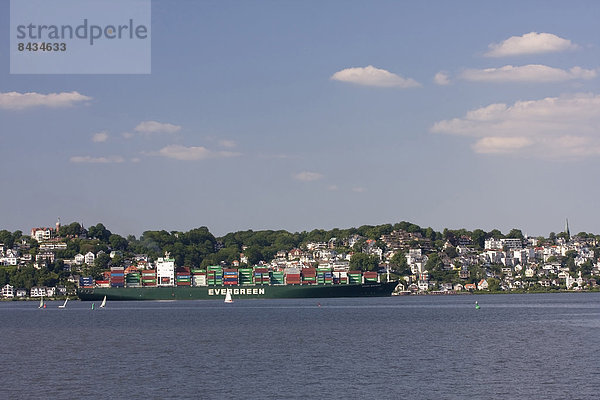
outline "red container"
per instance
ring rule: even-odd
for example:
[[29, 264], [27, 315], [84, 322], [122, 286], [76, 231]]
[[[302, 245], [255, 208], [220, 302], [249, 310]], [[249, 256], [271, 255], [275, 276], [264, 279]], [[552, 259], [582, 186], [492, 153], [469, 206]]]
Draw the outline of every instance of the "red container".
[[300, 274], [289, 274], [285, 275], [286, 284], [300, 284], [301, 282]]
[[314, 268], [303, 268], [301, 271], [302, 276], [307, 277], [316, 277], [316, 269]]

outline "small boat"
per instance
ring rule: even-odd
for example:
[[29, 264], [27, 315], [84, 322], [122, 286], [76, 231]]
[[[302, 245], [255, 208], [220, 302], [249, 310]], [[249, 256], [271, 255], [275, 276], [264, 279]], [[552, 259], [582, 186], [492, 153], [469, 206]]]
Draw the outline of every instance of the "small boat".
[[68, 301], [68, 298], [66, 298], [65, 302], [61, 305], [58, 306], [58, 308], [65, 308]]
[[107, 300], [106, 296], [104, 296], [103, 300], [100, 306], [100, 308], [105, 308], [106, 304], [106, 300]]
[[480, 306], [476, 300], [475, 304], [475, 308], [477, 309], [480, 309]]
[[233, 300], [231, 294], [231, 290], [227, 290], [226, 293], [224, 302], [227, 303], [233, 303]]
[[43, 296], [40, 298], [40, 302], [38, 308], [40, 308], [40, 309], [45, 307], [44, 300], [43, 301]]

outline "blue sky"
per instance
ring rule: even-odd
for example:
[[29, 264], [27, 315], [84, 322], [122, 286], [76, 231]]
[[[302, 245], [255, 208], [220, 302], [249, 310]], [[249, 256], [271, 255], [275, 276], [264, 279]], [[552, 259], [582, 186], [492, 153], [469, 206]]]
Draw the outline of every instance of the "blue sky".
[[596, 203], [600, 195], [595, 177], [600, 154], [599, 21], [600, 2], [512, 1], [497, 2], [467, 1], [152, 1], [152, 54], [151, 75], [21, 75], [9, 73], [9, 0], [0, 0], [0, 27], [6, 39], [0, 42], [0, 163], [3, 173], [0, 228], [12, 230], [53, 225], [58, 216], [65, 223], [79, 220], [86, 226], [102, 222], [115, 233], [138, 235], [149, 229], [184, 230], [206, 225], [217, 236], [236, 230], [283, 229], [295, 231], [408, 221], [437, 229], [518, 229], [535, 236], [561, 230], [568, 216], [572, 231], [600, 232]]

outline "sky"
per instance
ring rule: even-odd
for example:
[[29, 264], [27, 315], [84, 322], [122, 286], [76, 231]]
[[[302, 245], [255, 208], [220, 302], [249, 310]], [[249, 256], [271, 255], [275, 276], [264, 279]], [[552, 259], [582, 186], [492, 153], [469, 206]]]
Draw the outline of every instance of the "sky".
[[343, 228], [407, 221], [436, 229], [519, 229], [532, 237], [562, 231], [567, 217], [572, 232], [600, 232], [598, 169], [600, 158], [600, 2], [594, 1], [234, 1], [151, 1], [151, 73], [138, 74], [10, 74], [10, 1], [0, 0], [0, 151], [2, 186], [0, 197], [0, 229], [22, 230], [76, 221], [87, 227], [101, 222], [114, 233], [139, 235], [146, 230], [184, 231], [205, 225], [216, 236], [239, 230], [284, 229], [290, 231]]

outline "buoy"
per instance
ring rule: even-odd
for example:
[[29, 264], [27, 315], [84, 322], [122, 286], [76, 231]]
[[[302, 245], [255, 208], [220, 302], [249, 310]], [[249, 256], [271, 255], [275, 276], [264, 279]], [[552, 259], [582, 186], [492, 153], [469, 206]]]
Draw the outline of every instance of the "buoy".
[[475, 307], [476, 309], [480, 309], [480, 307], [477, 301], [475, 303]]

